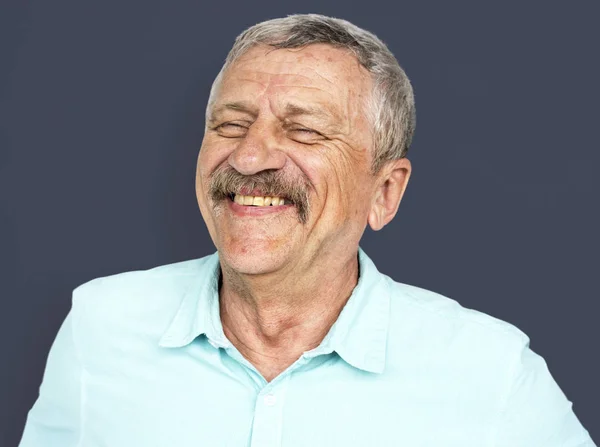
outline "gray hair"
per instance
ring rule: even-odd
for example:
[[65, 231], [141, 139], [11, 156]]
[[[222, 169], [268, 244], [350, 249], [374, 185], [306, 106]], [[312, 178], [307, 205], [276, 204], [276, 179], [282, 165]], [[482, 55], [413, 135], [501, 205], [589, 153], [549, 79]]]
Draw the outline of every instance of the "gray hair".
[[225, 71], [240, 57], [253, 47], [262, 44], [271, 46], [277, 49], [298, 48], [313, 44], [322, 43], [336, 47], [350, 50], [371, 75], [373, 83], [373, 88], [367, 106], [367, 115], [372, 127], [373, 145], [374, 149], [372, 171], [377, 172], [387, 161], [405, 157], [411, 143], [416, 123], [416, 118], [413, 92], [409, 79], [394, 56], [384, 43], [373, 34], [345, 20], [314, 14], [299, 14], [260, 22], [242, 32], [237, 38], [212, 86], [207, 112], [211, 106], [215, 91]]

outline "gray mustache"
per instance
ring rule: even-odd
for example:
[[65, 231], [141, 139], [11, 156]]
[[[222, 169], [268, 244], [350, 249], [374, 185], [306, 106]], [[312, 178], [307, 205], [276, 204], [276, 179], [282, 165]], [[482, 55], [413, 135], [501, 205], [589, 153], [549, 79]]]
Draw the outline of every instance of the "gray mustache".
[[296, 208], [299, 220], [303, 225], [308, 221], [309, 213], [309, 206], [308, 193], [310, 186], [308, 179], [304, 176], [292, 179], [277, 170], [266, 170], [249, 176], [241, 174], [232, 167], [215, 170], [210, 176], [209, 195], [215, 205], [245, 189], [251, 190], [258, 189], [266, 196], [275, 196], [284, 198], [286, 203], [292, 203]]

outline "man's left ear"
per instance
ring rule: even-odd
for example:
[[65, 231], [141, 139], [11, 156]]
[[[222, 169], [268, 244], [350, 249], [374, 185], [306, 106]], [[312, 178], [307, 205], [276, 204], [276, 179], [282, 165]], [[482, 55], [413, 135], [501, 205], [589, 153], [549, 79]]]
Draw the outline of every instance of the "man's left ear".
[[397, 212], [400, 203], [408, 183], [412, 169], [410, 161], [406, 158], [388, 161], [376, 175], [378, 177], [377, 181], [377, 185], [370, 212], [368, 216], [368, 222], [370, 226], [374, 231], [378, 231], [391, 221]]

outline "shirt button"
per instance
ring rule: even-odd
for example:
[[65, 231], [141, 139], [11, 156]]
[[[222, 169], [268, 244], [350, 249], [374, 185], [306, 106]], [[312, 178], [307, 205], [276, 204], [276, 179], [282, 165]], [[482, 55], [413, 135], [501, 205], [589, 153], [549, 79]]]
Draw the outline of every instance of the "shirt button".
[[275, 405], [277, 400], [274, 394], [268, 394], [264, 396], [264, 404], [267, 406], [273, 406]]

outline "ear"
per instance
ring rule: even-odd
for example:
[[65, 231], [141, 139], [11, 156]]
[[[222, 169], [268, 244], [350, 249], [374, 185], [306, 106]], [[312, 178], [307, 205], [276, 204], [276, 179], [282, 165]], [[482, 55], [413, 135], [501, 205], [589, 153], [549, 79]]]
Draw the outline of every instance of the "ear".
[[388, 161], [376, 175], [378, 178], [377, 185], [368, 218], [368, 222], [370, 226], [374, 231], [378, 231], [391, 221], [396, 214], [400, 203], [409, 180], [412, 168], [409, 160], [405, 158]]

